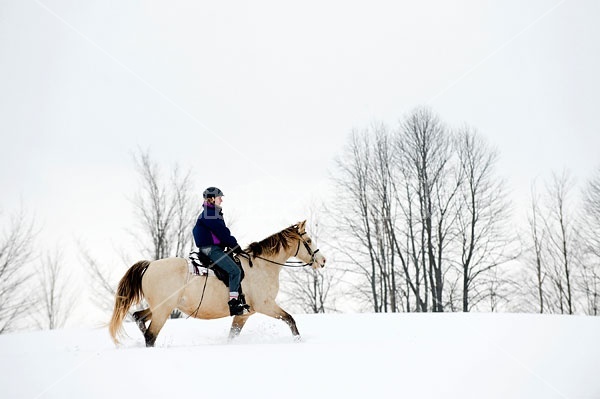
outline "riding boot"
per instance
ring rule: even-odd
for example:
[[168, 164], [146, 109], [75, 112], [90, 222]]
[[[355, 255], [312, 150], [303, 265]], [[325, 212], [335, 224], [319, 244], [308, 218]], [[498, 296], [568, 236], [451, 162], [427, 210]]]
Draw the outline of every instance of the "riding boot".
[[231, 298], [228, 303], [231, 317], [232, 316], [241, 315], [248, 313], [249, 313], [249, 306], [246, 304], [241, 302], [240, 299], [236, 298]]

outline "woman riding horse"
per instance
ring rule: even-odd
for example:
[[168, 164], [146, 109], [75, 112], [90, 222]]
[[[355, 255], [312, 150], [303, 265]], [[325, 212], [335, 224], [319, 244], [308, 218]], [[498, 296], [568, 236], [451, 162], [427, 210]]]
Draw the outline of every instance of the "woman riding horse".
[[204, 202], [203, 205], [203, 210], [199, 217], [193, 230], [193, 234], [196, 245], [203, 254], [210, 258], [210, 260], [227, 273], [229, 277], [229, 303], [230, 316], [241, 315], [249, 312], [249, 307], [245, 302], [244, 296], [239, 294], [241, 277], [241, 271], [239, 267], [225, 252], [225, 246], [237, 253], [243, 252], [236, 239], [227, 227], [224, 220], [221, 206], [224, 194], [219, 188], [213, 187], [209, 187], [203, 193]]
[[[211, 275], [197, 276], [190, 273], [187, 260], [182, 258], [168, 258], [154, 261], [140, 261], [130, 267], [120, 281], [115, 296], [115, 303], [112, 317], [109, 326], [109, 331], [114, 342], [118, 344], [118, 337], [122, 331], [122, 324], [131, 307], [145, 299], [149, 307], [134, 312], [133, 316], [146, 341], [146, 346], [154, 346], [157, 336], [175, 307], [191, 317], [202, 319], [213, 319], [231, 316], [227, 305], [228, 291], [223, 282]], [[251, 243], [246, 250], [248, 258], [240, 257], [245, 276], [241, 284], [251, 313], [234, 316], [230, 331], [230, 338], [238, 336], [248, 318], [254, 314], [259, 313], [282, 320], [289, 326], [294, 336], [300, 337], [294, 318], [275, 302], [279, 289], [279, 276], [283, 267], [289, 265], [287, 259], [294, 257], [305, 263], [299, 266], [311, 266], [315, 269], [323, 267], [327, 261], [305, 230], [306, 221], [302, 221], [258, 242]]]

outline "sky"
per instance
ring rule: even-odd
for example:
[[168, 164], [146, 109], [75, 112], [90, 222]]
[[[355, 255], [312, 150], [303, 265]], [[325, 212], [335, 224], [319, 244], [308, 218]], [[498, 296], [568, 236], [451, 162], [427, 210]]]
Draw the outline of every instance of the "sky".
[[[450, 126], [473, 125], [499, 152], [498, 176], [505, 178], [516, 202], [526, 203], [531, 182], [567, 168], [582, 183], [600, 166], [600, 120], [597, 116], [600, 61], [600, 3], [592, 0], [536, 1], [379, 1], [283, 2], [129, 1], [1, 0], [0, 9], [0, 200], [3, 222], [21, 204], [41, 228], [35, 248], [70, 248], [77, 239], [107, 263], [114, 262], [119, 251], [127, 252], [131, 262], [140, 259], [130, 233], [135, 223], [131, 201], [140, 186], [132, 155], [144, 149], [167, 171], [176, 164], [191, 171], [198, 202], [205, 187], [215, 185], [225, 191], [224, 213], [234, 221], [234, 233], [242, 244], [261, 239], [307, 217], [307, 204], [334, 195], [331, 176], [350, 132], [380, 121], [394, 128], [400, 119], [417, 106], [428, 105]], [[72, 249], [69, 262], [77, 262]]]
[[442, 398], [479, 399], [596, 399], [600, 397], [600, 383], [597, 377], [600, 355], [597, 337], [600, 332], [600, 319], [581, 316], [494, 314], [325, 314], [299, 315], [295, 318], [303, 339], [296, 343], [284, 322], [261, 315], [251, 316], [237, 340], [227, 342], [230, 318], [214, 320], [169, 320], [158, 336], [156, 348], [145, 348], [142, 335], [133, 323], [125, 323], [129, 338], [116, 349], [105, 329], [74, 329], [0, 335], [0, 382], [5, 396], [12, 398], [35, 398], [186, 397], [191, 396], [222, 397], [229, 388], [245, 398], [317, 398], [330, 397], [370, 398], [407, 397], [417, 399]]

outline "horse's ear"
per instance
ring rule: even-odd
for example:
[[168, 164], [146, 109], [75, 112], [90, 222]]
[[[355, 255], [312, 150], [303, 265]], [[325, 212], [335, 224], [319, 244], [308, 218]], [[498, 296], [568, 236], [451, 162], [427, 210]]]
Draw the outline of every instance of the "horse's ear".
[[305, 233], [305, 229], [306, 221], [305, 219], [304, 221], [302, 221], [297, 224], [298, 228], [298, 231], [300, 234]]

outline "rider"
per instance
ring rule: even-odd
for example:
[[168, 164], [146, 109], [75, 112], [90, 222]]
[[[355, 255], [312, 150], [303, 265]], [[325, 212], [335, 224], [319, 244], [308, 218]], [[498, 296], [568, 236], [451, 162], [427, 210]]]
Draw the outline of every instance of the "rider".
[[235, 238], [227, 227], [224, 220], [221, 206], [223, 193], [219, 188], [213, 187], [208, 187], [203, 193], [204, 202], [203, 205], [203, 210], [199, 217], [193, 230], [193, 234], [196, 246], [216, 264], [229, 275], [229, 281], [230, 299], [228, 303], [230, 311], [230, 315], [241, 315], [249, 312], [249, 307], [239, 293], [240, 288], [241, 272], [240, 268], [224, 251], [225, 247], [230, 248], [235, 253], [244, 253]]

